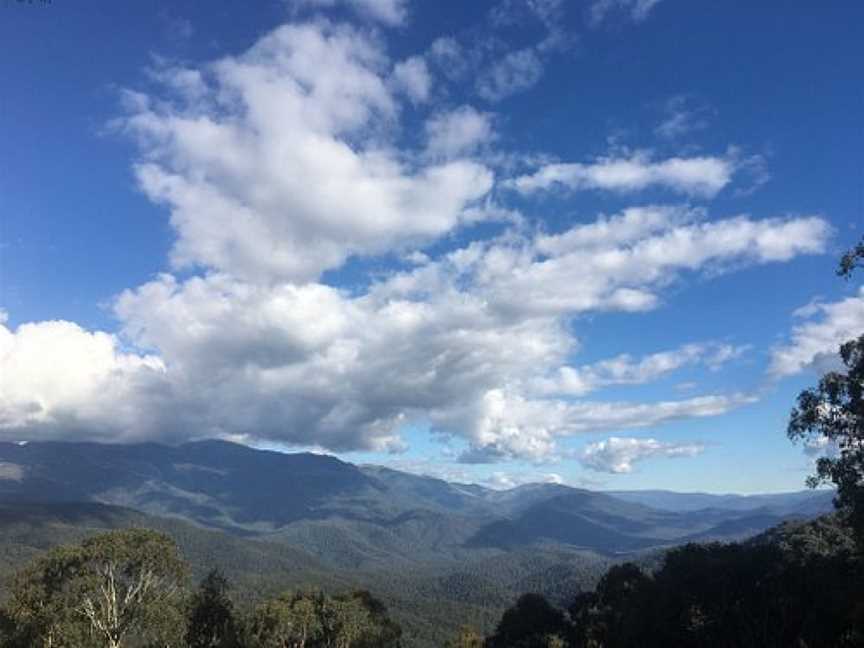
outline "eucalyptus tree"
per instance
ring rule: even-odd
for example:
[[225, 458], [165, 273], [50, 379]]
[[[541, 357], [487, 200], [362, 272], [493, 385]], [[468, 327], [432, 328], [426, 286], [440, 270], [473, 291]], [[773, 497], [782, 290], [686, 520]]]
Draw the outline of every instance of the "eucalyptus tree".
[[[823, 374], [817, 386], [802, 391], [797, 398], [797, 406], [792, 410], [787, 435], [794, 441], [802, 441], [830, 449], [829, 453], [817, 459], [815, 474], [808, 478], [808, 483], [812, 488], [824, 483], [833, 483], [837, 489], [836, 503], [841, 512], [846, 515], [860, 544], [864, 545], [864, 329], [860, 335], [843, 343], [839, 350], [843, 368]], [[842, 257], [837, 274], [849, 280], [857, 269], [864, 267], [864, 239]]]
[[22, 570], [14, 577], [6, 608], [15, 630], [11, 643], [46, 648], [122, 648], [132, 642], [168, 647], [180, 645], [185, 619], [183, 615], [182, 592], [187, 569], [173, 541], [167, 536], [150, 530], [124, 529], [94, 536], [75, 546], [54, 548]]

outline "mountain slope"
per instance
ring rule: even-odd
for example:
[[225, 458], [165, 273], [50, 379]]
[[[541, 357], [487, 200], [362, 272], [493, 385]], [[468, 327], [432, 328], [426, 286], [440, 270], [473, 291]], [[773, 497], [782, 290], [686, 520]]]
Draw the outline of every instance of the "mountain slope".
[[405, 631], [406, 648], [431, 648], [440, 646], [464, 623], [489, 631], [496, 618], [527, 587], [563, 601], [595, 583], [608, 564], [594, 556], [565, 551], [497, 552], [478, 552], [457, 565], [416, 565], [412, 570], [380, 566], [373, 570], [328, 567], [304, 551], [282, 542], [269, 542], [201, 528], [180, 520], [162, 518], [115, 506], [93, 503], [54, 502], [22, 503], [0, 503], [0, 600], [6, 594], [6, 582], [13, 572], [51, 546], [74, 543], [96, 533], [118, 528], [143, 527], [159, 530], [173, 537], [192, 569], [194, 583], [210, 569], [218, 566], [232, 583], [232, 596], [242, 610], [287, 589], [313, 587], [335, 592], [356, 588], [370, 589], [385, 602]]
[[[539, 546], [589, 550], [604, 554], [638, 551], [706, 537], [732, 539], [756, 533], [784, 518], [812, 515], [825, 509], [824, 494], [805, 493], [747, 499], [747, 506], [734, 497], [661, 493], [600, 493], [552, 484], [530, 484], [503, 492], [371, 466], [356, 466], [329, 456], [305, 453], [290, 454], [260, 450], [221, 441], [205, 441], [178, 446], [75, 443], [0, 444], [0, 501], [87, 502], [120, 506], [157, 516], [186, 520], [205, 527], [301, 547], [324, 564], [350, 569], [391, 565], [458, 564], [493, 551], [508, 551]], [[643, 502], [677, 505], [680, 511], [649, 506]], [[708, 509], [695, 506], [704, 503], [715, 505]]]

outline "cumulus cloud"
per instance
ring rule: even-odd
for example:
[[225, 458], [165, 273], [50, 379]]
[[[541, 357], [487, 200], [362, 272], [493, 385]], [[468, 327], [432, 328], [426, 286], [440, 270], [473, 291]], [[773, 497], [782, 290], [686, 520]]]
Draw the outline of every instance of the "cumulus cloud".
[[655, 162], [647, 153], [636, 153], [631, 156], [622, 158], [604, 157], [588, 164], [576, 163], [554, 163], [543, 166], [533, 173], [512, 179], [505, 184], [523, 194], [530, 194], [559, 187], [571, 191], [600, 190], [627, 193], [644, 190], [650, 187], [659, 187], [689, 196], [711, 198], [730, 183], [736, 168], [735, 160], [730, 157], [675, 157]]
[[587, 445], [580, 454], [580, 462], [586, 467], [594, 471], [618, 474], [631, 473], [634, 469], [634, 464], [652, 458], [679, 458], [696, 456], [704, 452], [705, 446], [701, 443], [665, 443], [652, 438], [632, 438], [610, 437], [608, 439]]
[[178, 238], [171, 256], [175, 266], [210, 267], [250, 280], [311, 280], [354, 255], [374, 254], [429, 241], [459, 226], [467, 207], [485, 195], [492, 186], [492, 172], [476, 162], [454, 160], [417, 167], [408, 167], [380, 136], [398, 119], [398, 105], [385, 80], [389, 61], [375, 41], [348, 27], [317, 23], [283, 26], [264, 37], [242, 56], [224, 58], [203, 70], [166, 69], [159, 75], [175, 92], [174, 102], [139, 95], [129, 103], [130, 113], [122, 125], [138, 138], [143, 155], [134, 168], [140, 187], [149, 198], [168, 207]]
[[805, 370], [813, 370], [820, 373], [840, 366], [839, 348], [842, 343], [864, 334], [864, 287], [861, 287], [856, 295], [836, 302], [824, 303], [814, 302], [796, 312], [797, 316], [806, 320], [793, 328], [789, 342], [773, 349], [769, 375], [775, 378], [790, 376]]
[[81, 433], [105, 440], [117, 440], [118, 434], [129, 439], [143, 439], [158, 433], [158, 424], [140, 404], [156, 402], [161, 398], [166, 368], [158, 357], [125, 352], [116, 336], [102, 332], [90, 333], [69, 321], [48, 321], [24, 324], [12, 331], [0, 321], [0, 428], [7, 439], [36, 437], [42, 439], [60, 438]]
[[[455, 422], [454, 412], [470, 411], [491, 387], [523, 373], [533, 364], [555, 363], [568, 351], [569, 341], [561, 325], [553, 319], [527, 322], [502, 320], [477, 300], [449, 293], [427, 301], [351, 297], [322, 284], [262, 286], [215, 275], [178, 282], [169, 275], [120, 296], [116, 305], [126, 336], [142, 347], [160, 349], [168, 359], [171, 375], [181, 384], [194, 386], [196, 402], [208, 405], [197, 413], [211, 426], [223, 425], [222, 433], [237, 432], [298, 444], [315, 443], [333, 449], [399, 449], [398, 429], [408, 421], [425, 418]], [[481, 419], [462, 418], [466, 427], [445, 427], [451, 433], [472, 437], [481, 432]]]
[[[447, 113], [435, 106], [415, 148], [398, 148], [407, 91], [394, 81], [395, 67], [376, 37], [356, 29], [321, 21], [277, 28], [244, 53], [195, 68], [164, 66], [155, 74], [161, 86], [149, 94], [128, 93], [122, 127], [141, 147], [134, 171], [145, 196], [167, 207], [177, 239], [172, 252], [173, 267], [198, 269], [180, 277], [167, 273], [119, 295], [112, 305], [120, 333], [88, 332], [69, 322], [38, 322], [0, 330], [0, 430], [5, 438], [179, 439], [210, 436], [336, 450], [402, 450], [400, 431], [408, 422], [428, 424], [435, 434], [456, 437], [467, 447], [462, 462], [526, 459], [541, 463], [557, 456], [559, 439], [591, 431], [636, 428], [689, 417], [715, 416], [753, 401], [745, 394], [708, 394], [682, 400], [613, 403], [578, 400], [580, 395], [604, 386], [652, 380], [682, 365], [719, 363], [736, 352], [717, 344], [681, 348], [637, 359], [625, 355], [581, 368], [572, 363], [579, 344], [570, 326], [576, 314], [609, 311], [640, 311], [658, 307], [668, 287], [691, 273], [716, 273], [823, 251], [830, 229], [820, 216], [762, 218], [743, 216], [710, 219], [704, 210], [663, 206], [638, 207], [584, 221], [551, 235], [530, 226], [492, 198], [493, 172], [468, 156], [492, 136], [491, 117], [466, 106]], [[410, 268], [369, 276], [367, 284], [349, 291], [327, 284], [321, 275], [355, 257], [383, 254], [410, 262]], [[459, 243], [460, 226], [493, 219], [506, 223], [494, 237]], [[677, 179], [698, 193], [701, 184], [682, 171]], [[447, 246], [420, 248], [448, 237]]]
[[470, 153], [484, 144], [489, 144], [494, 137], [492, 122], [492, 116], [488, 113], [482, 113], [469, 106], [463, 106], [456, 109], [434, 115], [425, 125], [427, 140], [427, 150], [431, 156], [450, 158]]
[[[107, 367], [121, 366], [75, 381], [85, 391], [74, 399], [40, 400], [40, 416], [58, 420], [98, 413], [100, 426], [121, 438], [203, 436], [226, 436], [340, 450], [365, 449], [398, 450], [404, 447], [398, 432], [407, 422], [426, 421], [437, 433], [461, 437], [470, 445], [461, 461], [473, 462], [520, 458], [540, 462], [556, 456], [558, 439], [590, 431], [635, 428], [691, 417], [715, 416], [754, 401], [745, 394], [714, 394], [673, 401], [626, 403], [581, 401], [537, 389], [537, 377], [560, 376], [577, 344], [567, 324], [572, 313], [656, 306], [660, 292], [680, 272], [725, 262], [740, 265], [782, 260], [821, 249], [828, 226], [818, 218], [752, 220], [742, 217], [705, 223], [699, 215], [672, 208], [643, 208], [572, 228], [558, 235], [516, 235], [468, 245], [405, 272], [383, 278], [364, 293], [352, 295], [318, 282], [251, 282], [219, 271], [181, 281], [168, 274], [119, 296], [115, 304], [124, 339], [153, 356], [123, 353], [116, 338], [77, 330], [52, 355], [76, 357], [82, 367], [92, 366], [90, 338], [113, 350]], [[719, 345], [633, 359], [618, 359], [584, 367], [582, 377], [597, 385], [650, 379], [683, 362], [705, 361], [732, 353]], [[29, 419], [16, 415], [40, 394], [51, 392], [53, 366], [27, 361], [32, 377], [2, 405], [7, 437], [20, 438]], [[16, 377], [20, 354], [4, 353], [0, 376]], [[99, 376], [112, 375], [110, 390]]]

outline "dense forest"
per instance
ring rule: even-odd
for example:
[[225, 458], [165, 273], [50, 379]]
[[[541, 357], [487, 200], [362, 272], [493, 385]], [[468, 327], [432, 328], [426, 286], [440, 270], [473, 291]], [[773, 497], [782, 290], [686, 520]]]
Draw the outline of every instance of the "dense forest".
[[864, 564], [856, 551], [849, 527], [837, 517], [826, 517], [810, 523], [786, 526], [747, 544], [690, 544], [667, 552], [661, 568], [652, 573], [630, 562], [612, 567], [602, 578], [595, 591], [579, 595], [563, 610], [552, 606], [541, 595], [525, 594], [504, 614], [494, 634], [484, 640], [468, 629], [452, 646], [498, 648], [672, 646], [784, 647], [788, 646], [827, 647], [864, 646]]
[[[594, 591], [578, 594], [561, 608], [538, 594], [524, 594], [504, 613], [490, 637], [466, 627], [446, 644], [453, 648], [518, 648], [650, 646], [858, 646], [864, 644], [864, 562], [848, 519], [841, 513], [808, 522], [786, 524], [744, 543], [690, 544], [667, 552], [655, 569], [630, 562], [610, 567]], [[191, 648], [388, 647], [402, 646], [402, 630], [380, 600], [366, 590], [326, 593], [313, 589], [291, 591], [257, 601], [235, 600], [229, 580], [218, 570], [210, 571], [195, 588], [189, 588], [189, 569], [169, 535], [150, 530], [126, 529], [97, 535], [77, 544], [57, 547], [40, 556], [13, 577], [2, 613], [2, 647], [7, 648], [38, 646], [65, 648], [186, 646]]]

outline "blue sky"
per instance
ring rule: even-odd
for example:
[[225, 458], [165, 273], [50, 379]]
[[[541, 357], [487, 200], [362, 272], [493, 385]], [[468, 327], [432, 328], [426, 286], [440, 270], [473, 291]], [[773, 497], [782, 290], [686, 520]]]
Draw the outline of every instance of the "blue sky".
[[0, 12], [2, 112], [0, 144], [0, 437], [10, 440], [180, 441], [216, 435], [264, 447], [324, 450], [346, 458], [500, 487], [547, 478], [590, 487], [754, 492], [799, 489], [817, 449], [792, 446], [784, 425], [796, 393], [835, 362], [838, 342], [864, 331], [864, 299], [860, 279], [846, 283], [833, 276], [837, 258], [862, 236], [864, 9], [854, 3], [692, 2], [677, 0], [511, 0], [465, 3], [423, 3], [404, 0], [299, 0], [255, 3], [7, 3]]

